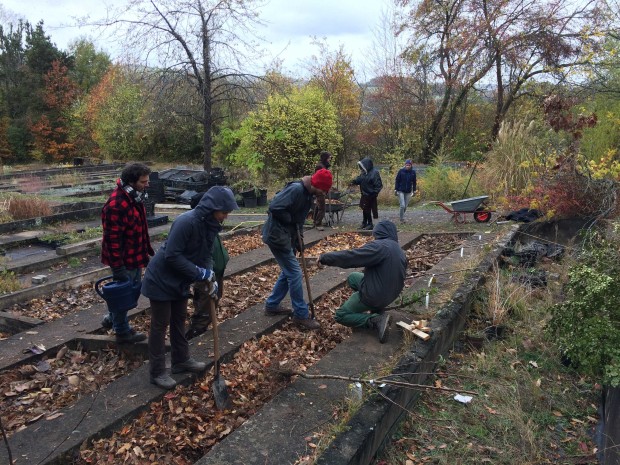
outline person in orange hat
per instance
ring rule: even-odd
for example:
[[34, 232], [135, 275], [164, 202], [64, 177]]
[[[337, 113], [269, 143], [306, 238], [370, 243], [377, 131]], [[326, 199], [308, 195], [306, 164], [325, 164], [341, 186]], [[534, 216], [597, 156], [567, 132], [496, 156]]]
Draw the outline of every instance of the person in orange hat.
[[288, 183], [270, 202], [268, 210], [268, 218], [263, 226], [262, 235], [263, 242], [269, 247], [282, 271], [265, 303], [265, 315], [272, 315], [291, 314], [291, 309], [282, 307], [281, 303], [287, 293], [290, 293], [293, 321], [297, 326], [304, 330], [317, 330], [321, 327], [318, 322], [310, 317], [308, 306], [304, 299], [302, 282], [303, 276], [300, 265], [295, 255], [296, 251], [301, 251], [302, 244], [298, 242], [298, 232], [303, 238], [303, 225], [312, 205], [312, 195], [324, 196], [332, 186], [333, 179], [330, 171], [324, 168], [318, 170], [311, 176], [304, 176], [301, 180]]

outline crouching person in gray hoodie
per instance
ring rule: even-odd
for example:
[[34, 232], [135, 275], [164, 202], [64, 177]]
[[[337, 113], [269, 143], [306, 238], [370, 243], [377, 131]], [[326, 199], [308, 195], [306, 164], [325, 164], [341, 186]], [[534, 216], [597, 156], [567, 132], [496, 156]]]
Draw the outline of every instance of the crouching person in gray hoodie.
[[177, 218], [171, 226], [167, 241], [162, 245], [148, 265], [142, 284], [142, 294], [151, 300], [151, 322], [148, 342], [150, 369], [150, 382], [165, 389], [171, 389], [176, 385], [176, 381], [166, 373], [165, 354], [165, 337], [168, 326], [170, 327], [170, 338], [172, 373], [191, 372], [199, 373], [205, 370], [207, 364], [190, 358], [188, 341], [186, 337], [185, 326], [190, 286], [194, 282], [204, 281], [209, 283], [210, 296], [217, 299], [218, 287], [212, 259], [213, 245], [217, 235], [222, 230], [222, 223], [230, 212], [238, 208], [234, 195], [228, 187], [214, 186], [204, 195], [195, 209], [184, 213]]
[[388, 220], [382, 220], [373, 229], [374, 240], [357, 249], [324, 253], [318, 259], [318, 264], [346, 268], [353, 268], [364, 267], [364, 272], [352, 272], [347, 280], [349, 286], [355, 291], [347, 301], [337, 310], [335, 318], [338, 323], [351, 327], [377, 329], [379, 340], [382, 344], [387, 341], [390, 317], [382, 310], [397, 298], [404, 286], [405, 275], [407, 263], [405, 254], [398, 244], [397, 230], [395, 224]]

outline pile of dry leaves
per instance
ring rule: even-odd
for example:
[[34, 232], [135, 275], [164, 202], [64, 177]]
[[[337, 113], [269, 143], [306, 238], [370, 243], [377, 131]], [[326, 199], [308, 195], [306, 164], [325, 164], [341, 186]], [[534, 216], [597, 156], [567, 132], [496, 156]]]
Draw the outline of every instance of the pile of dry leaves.
[[[222, 365], [221, 374], [228, 381], [234, 408], [230, 411], [219, 412], [215, 408], [211, 388], [212, 372], [190, 387], [179, 386], [161, 401], [153, 403], [146, 412], [108, 437], [82, 446], [80, 463], [163, 463], [190, 464], [206, 453], [215, 443], [241, 425], [286, 385], [290, 380], [274, 376], [271, 370], [280, 363], [291, 362], [302, 370], [312, 365], [350, 334], [350, 329], [334, 322], [333, 313], [350, 295], [350, 289], [339, 289], [325, 296], [314, 306], [322, 327], [317, 333], [303, 333], [288, 323], [275, 332], [244, 344], [231, 363]], [[74, 402], [77, 396], [90, 392], [133, 369], [143, 361], [113, 352], [85, 353], [63, 350], [56, 358], [2, 373], [0, 377], [1, 406], [8, 430], [13, 431], [41, 418], [53, 416], [57, 410]], [[251, 306], [264, 301], [278, 276], [279, 268], [275, 265], [267, 265], [226, 280], [224, 297], [220, 304], [219, 314], [222, 320], [233, 317]], [[407, 254], [410, 267], [409, 271], [425, 271], [460, 243], [460, 238], [428, 238], [420, 240]], [[372, 238], [350, 232], [326, 238], [306, 251], [306, 255], [315, 257], [324, 252], [359, 247]], [[75, 306], [75, 295], [69, 293], [70, 301], [64, 303], [59, 295], [52, 298], [61, 307]], [[141, 317], [145, 328], [140, 328], [140, 320], [132, 321], [133, 325], [144, 331], [148, 325], [148, 318]], [[317, 272], [315, 266], [308, 266], [311, 273]], [[248, 236], [233, 238], [241, 241]]]
[[282, 363], [291, 362], [300, 369], [305, 370], [350, 335], [350, 329], [334, 322], [333, 313], [339, 302], [346, 300], [350, 292], [347, 288], [332, 292], [315, 305], [316, 317], [322, 324], [321, 330], [313, 333], [303, 332], [289, 323], [273, 333], [245, 343], [232, 362], [221, 366], [221, 375], [227, 382], [233, 405], [232, 410], [218, 411], [215, 407], [211, 386], [214, 373], [208, 373], [205, 377], [188, 387], [178, 386], [161, 400], [150, 405], [148, 410], [109, 437], [83, 445], [78, 464], [111, 464], [115, 463], [138, 464], [191, 464], [210, 450], [217, 442], [240, 426], [288, 384], [289, 380], [275, 375], [273, 371]]
[[7, 309], [8, 312], [27, 317], [39, 319], [45, 321], [51, 321], [90, 307], [94, 304], [101, 301], [100, 297], [95, 293], [92, 284], [83, 284], [77, 288], [66, 290], [68, 289], [54, 290], [51, 295], [34, 298], [26, 302], [16, 304]]
[[73, 403], [80, 397], [87, 393], [96, 391], [102, 386], [134, 370], [144, 362], [140, 356], [126, 354], [113, 350], [104, 350], [96, 352], [87, 352], [70, 350], [65, 346], [52, 358], [45, 358], [34, 364], [23, 365], [0, 373], [0, 408], [3, 425], [9, 434], [41, 419], [52, 419], [62, 414], [58, 410]]

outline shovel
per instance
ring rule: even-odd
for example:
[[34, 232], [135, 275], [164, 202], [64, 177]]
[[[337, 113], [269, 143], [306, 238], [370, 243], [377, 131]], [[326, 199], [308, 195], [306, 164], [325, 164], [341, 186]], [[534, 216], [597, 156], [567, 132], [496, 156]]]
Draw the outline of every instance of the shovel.
[[309, 307], [311, 314], [312, 319], [315, 319], [315, 314], [313, 301], [311, 292], [309, 279], [304, 253], [304, 248], [305, 248], [304, 244], [303, 239], [298, 228], [297, 230], [297, 236], [301, 250], [300, 253], [302, 268], [305, 280], [308, 297], [309, 303]]
[[214, 370], [215, 374], [212, 386], [216, 407], [218, 410], [229, 409], [231, 406], [229, 395], [225, 380], [221, 375], [219, 369], [220, 368], [219, 361], [220, 357], [219, 348], [219, 340], [217, 324], [217, 316], [215, 300], [212, 298], [209, 299], [212, 324], [213, 330], [214, 352]]

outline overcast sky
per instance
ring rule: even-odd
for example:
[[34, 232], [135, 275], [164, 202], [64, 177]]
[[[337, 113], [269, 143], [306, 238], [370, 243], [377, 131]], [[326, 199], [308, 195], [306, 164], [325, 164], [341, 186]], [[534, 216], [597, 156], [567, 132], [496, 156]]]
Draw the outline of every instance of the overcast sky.
[[[296, 74], [302, 74], [303, 63], [319, 50], [311, 45], [312, 37], [327, 38], [330, 49], [335, 50], [342, 44], [346, 53], [350, 55], [358, 71], [364, 66], [373, 42], [373, 32], [380, 23], [381, 14], [390, 0], [271, 0], [263, 10], [262, 18], [270, 24], [261, 34], [272, 45], [268, 45], [269, 51], [284, 61], [284, 70]], [[104, 16], [106, 6], [120, 0], [0, 0], [0, 5], [4, 6], [4, 18], [15, 19], [12, 13], [29, 20], [32, 24], [44, 19], [44, 29], [58, 47], [65, 50], [72, 40], [82, 36], [94, 38], [92, 31], [81, 28], [64, 26], [73, 22], [72, 18], [88, 16], [93, 20]], [[98, 46], [114, 57], [117, 53], [112, 45], [99, 40], [94, 40]]]

